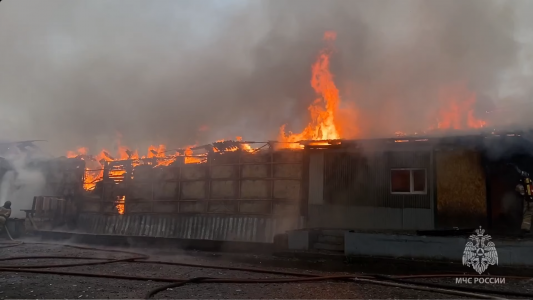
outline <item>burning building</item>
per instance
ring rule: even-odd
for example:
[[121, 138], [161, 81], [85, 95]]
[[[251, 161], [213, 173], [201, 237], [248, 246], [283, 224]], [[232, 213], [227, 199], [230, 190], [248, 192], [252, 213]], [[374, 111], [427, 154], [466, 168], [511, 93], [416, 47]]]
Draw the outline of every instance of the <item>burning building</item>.
[[78, 224], [78, 230], [110, 234], [150, 235], [196, 239], [214, 239], [263, 242], [270, 242], [275, 234], [300, 227], [303, 181], [303, 152], [289, 149], [274, 151], [275, 143], [267, 143], [255, 149], [249, 147], [250, 142], [228, 141], [207, 145], [191, 150], [207, 149], [207, 153], [196, 155], [187, 155], [119, 160], [103, 162], [102, 179], [97, 182], [86, 180], [86, 195], [81, 206]]
[[[314, 228], [405, 231], [447, 229], [454, 227], [469, 228], [480, 226], [511, 231], [519, 228], [521, 207], [520, 199], [509, 197], [519, 179], [507, 165], [512, 162], [529, 171], [533, 164], [531, 153], [533, 146], [526, 133], [518, 134], [482, 132], [476, 134], [453, 136], [406, 136], [384, 139], [312, 141], [303, 141], [295, 147], [280, 146], [279, 142], [269, 142], [258, 148], [247, 148], [250, 142], [234, 141], [216, 143], [195, 148], [209, 149], [204, 154], [103, 161], [102, 179], [95, 183], [91, 177], [86, 177], [85, 189], [77, 216], [77, 231], [102, 234], [165, 237], [229, 241], [272, 242], [274, 235], [301, 228]], [[70, 160], [85, 163], [83, 156]]]
[[327, 32], [324, 37], [327, 44], [312, 67], [311, 85], [318, 97], [309, 107], [310, 122], [301, 133], [286, 132], [282, 125], [276, 142], [224, 141], [201, 146], [188, 146], [181, 149], [168, 149], [163, 145], [150, 147], [146, 155], [141, 156], [135, 151], [120, 145], [116, 154], [104, 150], [92, 157], [84, 147], [66, 155], [86, 172], [77, 175], [84, 192], [77, 193], [77, 229], [84, 232], [121, 235], [151, 236], [230, 241], [272, 242], [274, 235], [303, 227], [372, 230], [427, 230], [497, 224], [502, 216], [515, 214], [513, 209], [504, 209], [503, 199], [508, 183], [502, 183], [501, 170], [504, 162], [522, 160], [533, 149], [523, 135], [495, 134], [487, 130], [487, 121], [475, 112], [476, 96], [464, 83], [453, 83], [438, 93], [438, 108], [425, 128], [418, 133], [409, 134], [398, 131], [388, 137], [371, 139], [365, 134], [363, 121], [367, 119], [356, 107], [344, 108], [330, 68], [330, 60], [335, 33]]

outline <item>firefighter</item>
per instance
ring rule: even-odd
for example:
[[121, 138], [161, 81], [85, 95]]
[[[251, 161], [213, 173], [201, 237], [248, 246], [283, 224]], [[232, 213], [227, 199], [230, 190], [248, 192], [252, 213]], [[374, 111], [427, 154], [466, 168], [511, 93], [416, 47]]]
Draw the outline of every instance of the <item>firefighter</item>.
[[522, 196], [523, 200], [523, 209], [521, 229], [523, 233], [530, 233], [531, 229], [531, 225], [533, 213], [533, 203], [530, 198], [527, 192], [527, 185], [531, 180], [528, 178], [523, 178], [524, 184], [518, 184], [516, 188], [517, 192]]
[[10, 217], [11, 213], [11, 203], [10, 201], [6, 201], [4, 205], [0, 207], [0, 231], [3, 231], [5, 225], [8, 218]]

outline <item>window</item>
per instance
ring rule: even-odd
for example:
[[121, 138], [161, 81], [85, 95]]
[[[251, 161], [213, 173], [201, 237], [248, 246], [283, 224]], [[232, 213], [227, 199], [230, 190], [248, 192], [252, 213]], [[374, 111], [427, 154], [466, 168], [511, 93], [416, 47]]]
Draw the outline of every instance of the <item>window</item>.
[[427, 192], [426, 183], [427, 185], [426, 173], [426, 169], [391, 169], [391, 194], [426, 194]]

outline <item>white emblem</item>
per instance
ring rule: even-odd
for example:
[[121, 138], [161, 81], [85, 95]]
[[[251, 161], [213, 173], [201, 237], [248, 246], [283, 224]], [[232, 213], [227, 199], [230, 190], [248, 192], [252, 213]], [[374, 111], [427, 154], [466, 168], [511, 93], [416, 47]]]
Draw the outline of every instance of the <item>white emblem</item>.
[[470, 266], [477, 272], [481, 274], [487, 269], [489, 265], [498, 265], [498, 256], [495, 245], [491, 240], [492, 239], [490, 235], [484, 235], [485, 230], [481, 228], [475, 230], [476, 234], [470, 235], [469, 240], [466, 245], [464, 250], [462, 259], [463, 265]]

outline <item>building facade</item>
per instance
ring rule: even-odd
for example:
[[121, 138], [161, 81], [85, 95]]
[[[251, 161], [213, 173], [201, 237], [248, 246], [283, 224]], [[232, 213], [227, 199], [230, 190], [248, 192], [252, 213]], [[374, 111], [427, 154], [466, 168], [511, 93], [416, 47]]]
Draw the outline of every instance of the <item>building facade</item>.
[[523, 168], [529, 168], [532, 164], [523, 160], [533, 148], [522, 136], [510, 135], [478, 135], [472, 136], [437, 138], [423, 138], [344, 141], [339, 145], [323, 146], [307, 146], [309, 161], [309, 183], [307, 219], [307, 228], [353, 229], [358, 230], [430, 230], [458, 228], [475, 228], [479, 226], [502, 227], [500, 218], [515, 220], [520, 217], [521, 201], [512, 191], [519, 180], [507, 164], [519, 160]]

